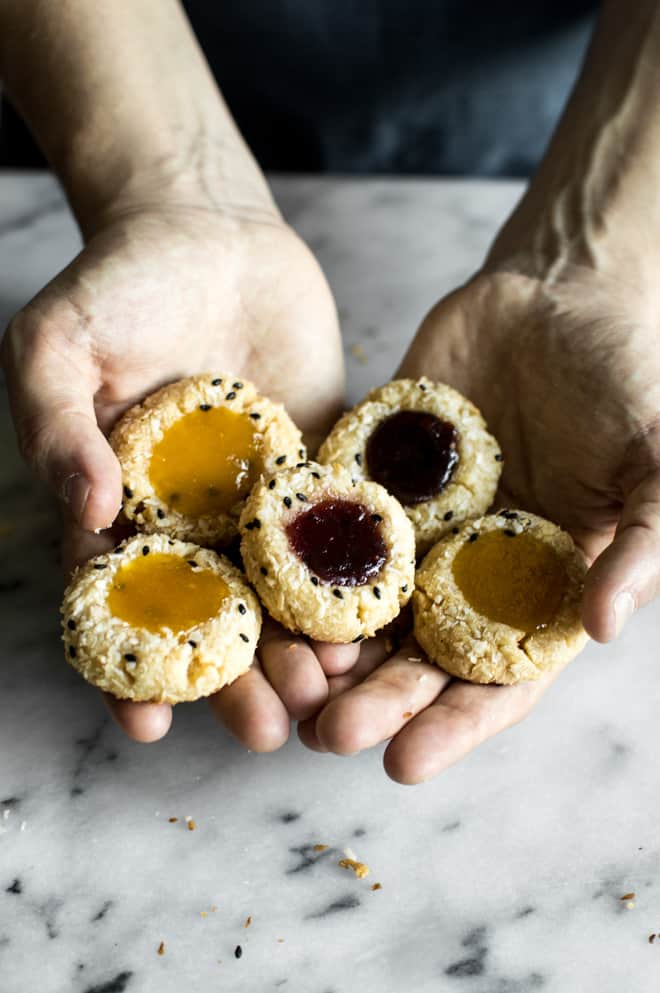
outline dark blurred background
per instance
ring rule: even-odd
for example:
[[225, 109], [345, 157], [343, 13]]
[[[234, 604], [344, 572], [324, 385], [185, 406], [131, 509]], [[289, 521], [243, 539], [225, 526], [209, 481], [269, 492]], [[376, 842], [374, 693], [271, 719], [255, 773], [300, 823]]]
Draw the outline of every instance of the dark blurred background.
[[[538, 3], [527, 0], [305, 0], [242, 0], [236, 3], [207, 0], [185, 0], [184, 4], [225, 97], [245, 137], [264, 169], [274, 171], [505, 176], [528, 176], [538, 162], [578, 72], [599, 4], [593, 0], [558, 0]], [[45, 164], [19, 117], [4, 99], [0, 127], [0, 166], [31, 167]]]

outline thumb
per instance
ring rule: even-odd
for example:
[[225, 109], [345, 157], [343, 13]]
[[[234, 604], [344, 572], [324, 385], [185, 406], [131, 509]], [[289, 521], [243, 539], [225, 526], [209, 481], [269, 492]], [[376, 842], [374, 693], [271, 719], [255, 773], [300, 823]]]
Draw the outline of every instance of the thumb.
[[38, 332], [27, 343], [14, 320], [2, 343], [2, 363], [6, 374], [10, 403], [20, 450], [26, 461], [70, 508], [74, 517], [83, 528], [90, 530], [109, 527], [121, 506], [121, 472], [118, 462], [96, 420], [93, 397], [94, 389], [92, 371], [74, 360], [78, 356], [70, 344], [63, 342], [60, 351], [44, 343], [44, 336]]
[[627, 496], [613, 542], [597, 558], [586, 577], [583, 601], [583, 623], [588, 633], [596, 640], [606, 642], [617, 637], [634, 612], [652, 600], [660, 590], [660, 470], [653, 470]]

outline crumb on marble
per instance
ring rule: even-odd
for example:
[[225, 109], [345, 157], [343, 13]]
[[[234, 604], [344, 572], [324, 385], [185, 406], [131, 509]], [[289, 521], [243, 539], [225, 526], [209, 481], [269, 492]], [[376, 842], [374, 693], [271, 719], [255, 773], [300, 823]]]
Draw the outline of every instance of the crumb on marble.
[[625, 905], [628, 910], [630, 910], [634, 909], [635, 905], [636, 904], [632, 901], [628, 901]]
[[244, 926], [246, 929], [251, 925], [252, 921], [252, 916], [248, 916], [245, 921]]
[[165, 944], [162, 940], [158, 946], [157, 953], [159, 956], [163, 956], [165, 953]]
[[362, 345], [358, 343], [353, 343], [355, 344], [351, 345], [349, 350], [351, 355], [361, 364], [366, 364], [367, 360], [367, 356], [364, 349]]
[[200, 915], [202, 918], [206, 918], [208, 916], [208, 912], [206, 911], [202, 911], [201, 910]]
[[634, 900], [636, 895], [634, 892], [630, 892], [623, 895], [619, 898], [621, 902], [628, 902]]
[[194, 831], [197, 826], [195, 820], [190, 816], [186, 816], [185, 821], [186, 819], [187, 826], [189, 831]]
[[169, 823], [177, 823], [178, 821], [178, 817], [171, 817], [168, 819]]
[[218, 908], [217, 905], [212, 905], [211, 908], [211, 912], [213, 913], [217, 912]]
[[240, 959], [242, 957], [243, 951], [243, 950], [241, 945], [237, 945], [235, 949], [234, 954], [236, 959]]
[[373, 891], [377, 891], [381, 889], [382, 889], [382, 885], [380, 882], [376, 882], [372, 884], [371, 889]]
[[321, 852], [325, 851], [330, 847], [326, 844], [322, 844], [318, 843], [320, 844], [315, 844], [313, 847], [313, 851], [316, 852]]
[[648, 936], [648, 940], [649, 944], [653, 944], [655, 940], [657, 934], [653, 933]]
[[366, 878], [370, 871], [367, 865], [353, 858], [344, 858], [339, 861], [338, 865], [343, 868], [352, 870], [358, 879]]

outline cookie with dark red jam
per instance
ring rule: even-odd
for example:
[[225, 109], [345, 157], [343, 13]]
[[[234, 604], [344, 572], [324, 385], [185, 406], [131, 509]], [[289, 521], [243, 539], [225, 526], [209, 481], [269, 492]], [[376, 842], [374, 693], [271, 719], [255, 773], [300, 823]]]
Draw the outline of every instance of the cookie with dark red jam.
[[124, 414], [109, 438], [122, 468], [124, 514], [142, 532], [163, 532], [170, 536], [225, 547], [237, 536], [237, 524], [246, 496], [258, 478], [307, 457], [300, 433], [282, 406], [259, 394], [252, 382], [230, 375], [206, 374], [183, 379], [160, 389]]
[[443, 535], [466, 520], [483, 513], [493, 501], [502, 468], [502, 457], [498, 443], [489, 432], [479, 410], [452, 387], [423, 378], [417, 380], [407, 379], [395, 380], [369, 393], [365, 399], [339, 420], [319, 450], [318, 460], [324, 464], [340, 463], [349, 471], [354, 479], [377, 481], [400, 501], [414, 527], [418, 554], [422, 554]]
[[270, 614], [288, 629], [321, 641], [345, 644], [371, 635], [394, 619], [412, 595], [414, 575], [414, 536], [412, 526], [398, 501], [376, 482], [354, 480], [341, 466], [323, 466], [306, 460], [255, 485], [239, 521], [244, 569]]
[[424, 559], [417, 572], [413, 605], [415, 637], [430, 659], [455, 676], [472, 682], [509, 684], [539, 678], [546, 671], [569, 662], [580, 650], [588, 639], [581, 622], [581, 599], [586, 563], [569, 535], [553, 523], [522, 511], [508, 509], [471, 521], [436, 544]]

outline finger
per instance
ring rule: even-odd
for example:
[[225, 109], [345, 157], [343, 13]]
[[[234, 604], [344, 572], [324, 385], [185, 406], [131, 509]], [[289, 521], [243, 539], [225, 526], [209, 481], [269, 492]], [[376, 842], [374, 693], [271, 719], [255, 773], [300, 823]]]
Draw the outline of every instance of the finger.
[[289, 632], [271, 620], [267, 620], [262, 630], [258, 651], [264, 674], [293, 719], [302, 720], [317, 712], [327, 698], [328, 690], [327, 680], [317, 657], [309, 644]]
[[475, 685], [456, 680], [450, 683], [433, 704], [423, 711], [394, 737], [385, 751], [384, 764], [387, 774], [394, 780], [403, 784], [415, 784], [429, 780], [464, 756], [483, 741], [519, 721], [526, 716], [560, 671], [560, 666], [537, 681], [510, 686]]
[[[360, 683], [384, 661], [388, 656], [390, 648], [390, 640], [384, 635], [379, 635], [362, 643], [359, 657], [354, 667], [346, 673], [328, 678], [328, 703]], [[318, 715], [298, 723], [298, 735], [302, 743], [307, 747], [315, 751], [324, 752], [329, 751], [319, 740], [316, 730], [316, 726]]]
[[121, 525], [116, 525], [97, 534], [84, 529], [73, 518], [68, 508], [63, 506], [62, 521], [62, 568], [67, 580], [75, 568], [94, 557], [107, 552], [118, 545], [122, 540], [135, 532], [133, 528]]
[[257, 752], [274, 752], [288, 740], [290, 727], [289, 717], [283, 703], [262, 672], [256, 658], [249, 671], [209, 699], [214, 714], [235, 737], [250, 750]]
[[416, 643], [410, 637], [393, 656], [358, 685], [339, 696], [325, 707], [316, 722], [316, 732], [320, 741], [327, 749], [339, 754], [353, 754], [391, 738], [414, 716], [430, 704], [447, 684], [451, 677], [440, 669], [425, 662]]
[[104, 700], [113, 718], [120, 728], [134, 741], [144, 743], [150, 743], [159, 740], [167, 734], [172, 722], [172, 708], [169, 704], [139, 703], [115, 698], [107, 693], [103, 693]]
[[311, 645], [323, 671], [328, 676], [334, 676], [346, 672], [354, 666], [358, 659], [360, 652], [360, 643], [342, 644], [334, 644], [316, 641], [312, 641]]
[[[27, 328], [26, 319], [14, 318], [3, 342], [2, 361], [5, 369], [12, 412], [20, 449], [25, 459], [71, 509], [74, 516], [81, 526], [89, 530], [108, 527], [117, 515], [121, 502], [121, 472], [116, 458], [97, 423], [94, 408], [94, 384], [91, 370], [83, 363], [76, 368], [77, 354], [57, 328], [45, 325]], [[51, 343], [58, 337], [63, 339], [57, 348]]]
[[650, 474], [633, 489], [626, 499], [614, 540], [596, 560], [586, 577], [583, 600], [583, 623], [588, 633], [596, 640], [606, 642], [618, 636], [634, 612], [657, 595], [660, 584], [660, 469]]

